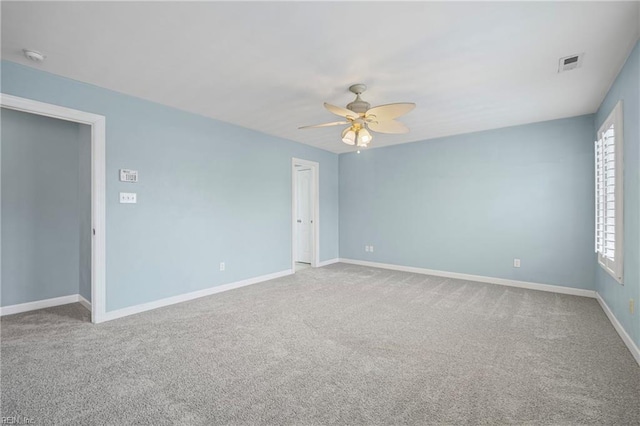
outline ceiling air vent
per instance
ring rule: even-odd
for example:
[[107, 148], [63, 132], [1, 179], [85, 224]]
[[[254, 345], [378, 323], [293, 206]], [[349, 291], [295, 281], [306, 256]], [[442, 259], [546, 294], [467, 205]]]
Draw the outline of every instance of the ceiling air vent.
[[584, 55], [584, 53], [580, 53], [582, 54], [577, 54], [561, 58], [560, 58], [559, 63], [558, 74], [563, 72], [572, 70], [581, 67]]

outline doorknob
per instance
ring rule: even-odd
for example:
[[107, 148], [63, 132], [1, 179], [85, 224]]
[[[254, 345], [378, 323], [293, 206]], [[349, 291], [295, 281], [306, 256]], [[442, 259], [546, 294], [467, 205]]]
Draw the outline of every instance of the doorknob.
[[297, 223], [302, 223], [301, 219], [299, 219], [298, 218]]

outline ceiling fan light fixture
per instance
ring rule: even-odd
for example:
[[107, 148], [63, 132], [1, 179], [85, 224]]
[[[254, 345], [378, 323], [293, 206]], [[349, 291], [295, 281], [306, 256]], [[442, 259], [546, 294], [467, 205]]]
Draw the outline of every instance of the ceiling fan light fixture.
[[341, 136], [343, 143], [360, 148], [366, 148], [373, 139], [371, 132], [390, 134], [402, 134], [410, 132], [408, 127], [395, 119], [406, 114], [415, 108], [415, 103], [398, 103], [386, 104], [373, 107], [361, 98], [362, 93], [367, 89], [365, 84], [354, 84], [348, 89], [356, 95], [356, 99], [347, 105], [347, 109], [324, 102], [324, 107], [330, 112], [344, 119], [339, 121], [309, 126], [303, 126], [299, 129], [328, 127], [342, 125], [350, 125], [342, 131]]
[[372, 138], [372, 137], [368, 130], [364, 128], [362, 128], [357, 132], [357, 136], [356, 140], [358, 148], [359, 147], [367, 147], [367, 145], [371, 142]]
[[347, 127], [342, 133], [342, 141], [346, 144], [351, 145], [355, 145], [357, 136], [355, 131], [354, 131], [352, 127]]

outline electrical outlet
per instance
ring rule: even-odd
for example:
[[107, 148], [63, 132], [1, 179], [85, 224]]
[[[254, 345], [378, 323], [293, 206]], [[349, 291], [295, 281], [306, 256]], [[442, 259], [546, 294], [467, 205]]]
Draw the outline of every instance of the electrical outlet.
[[369, 249], [370, 252], [374, 252], [374, 246], [370, 246]]
[[634, 299], [630, 299], [629, 302], [629, 308], [630, 314], [634, 314], [635, 306]]
[[220, 264], [220, 271], [225, 271], [225, 264], [226, 263], [222, 262]]
[[365, 252], [369, 252], [370, 250], [369, 251], [369, 247], [367, 244], [365, 247]]
[[521, 264], [521, 263], [520, 259], [514, 258], [513, 262], [513, 266], [516, 268], [520, 268]]

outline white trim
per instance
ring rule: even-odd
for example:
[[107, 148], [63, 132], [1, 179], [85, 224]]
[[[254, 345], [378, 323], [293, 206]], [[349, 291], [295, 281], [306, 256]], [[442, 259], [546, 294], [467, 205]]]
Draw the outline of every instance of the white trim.
[[444, 271], [390, 264], [374, 262], [340, 258], [339, 262], [350, 264], [407, 272], [450, 278], [493, 284], [557, 293], [573, 295], [592, 298], [596, 298], [596, 292], [592, 290], [588, 290], [569, 287], [545, 284], [529, 282], [500, 278], [474, 275]]
[[91, 302], [90, 302], [82, 296], [80, 295], [78, 295], [78, 302], [84, 307], [88, 310], [91, 311]]
[[340, 259], [338, 258], [328, 260], [319, 262], [317, 266], [320, 267], [322, 267], [340, 262]]
[[615, 316], [600, 294], [596, 293], [596, 298], [604, 312], [623, 341], [635, 359], [640, 366], [640, 350]]
[[175, 304], [215, 294], [266, 281], [293, 274], [293, 270], [287, 269], [287, 270], [243, 280], [232, 283], [221, 285], [197, 291], [174, 296], [142, 304], [107, 312], [103, 320], [107, 321], [116, 319]]
[[83, 301], [89, 303], [78, 294], [71, 295], [53, 298], [30, 302], [2, 307], [0, 307], [0, 316], [10, 315], [25, 312], [63, 305], [80, 302], [84, 305]]
[[104, 117], [95, 121], [92, 127], [92, 227], [95, 233], [92, 240], [91, 290], [92, 323], [98, 323], [103, 322], [106, 311], [106, 193], [106, 121]]
[[312, 236], [313, 240], [311, 259], [311, 267], [318, 267], [320, 262], [319, 258], [320, 248], [319, 242], [320, 238], [319, 226], [320, 222], [319, 206], [320, 202], [320, 189], [319, 184], [320, 178], [319, 174], [320, 170], [320, 166], [318, 162], [311, 161], [292, 157], [291, 168], [292, 172], [292, 194], [291, 217], [291, 239], [292, 243], [291, 248], [291, 270], [295, 272], [295, 260], [297, 252], [296, 225], [296, 200], [297, 196], [296, 189], [297, 178], [295, 165], [305, 166], [310, 168], [312, 172], [312, 184], [313, 216]]
[[104, 116], [28, 99], [0, 93], [0, 106], [11, 109], [44, 116], [91, 125], [91, 137], [92, 162], [91, 166], [92, 180], [92, 227], [95, 233], [92, 239], [92, 262], [91, 282], [92, 294], [91, 315], [93, 324], [104, 321], [106, 301], [106, 245], [105, 240], [106, 208], [106, 120]]

